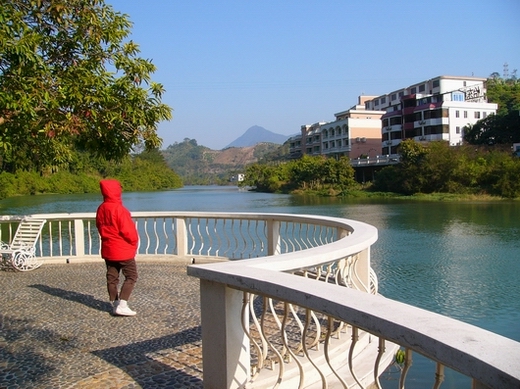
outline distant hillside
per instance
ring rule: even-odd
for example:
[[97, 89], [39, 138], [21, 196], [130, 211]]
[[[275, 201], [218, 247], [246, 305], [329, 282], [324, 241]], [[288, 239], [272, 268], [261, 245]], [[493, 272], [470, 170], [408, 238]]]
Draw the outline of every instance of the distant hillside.
[[224, 148], [235, 147], [246, 147], [253, 146], [259, 143], [272, 143], [281, 145], [290, 137], [288, 136], [274, 133], [262, 127], [256, 125], [251, 127], [241, 136]]
[[280, 155], [288, 154], [288, 147], [281, 146], [277, 144], [269, 143], [259, 143], [253, 146], [243, 147], [231, 147], [221, 150], [212, 150], [204, 146], [199, 146], [196, 140], [192, 139], [186, 139], [181, 143], [176, 143], [167, 147], [162, 153], [167, 164], [171, 168], [182, 178], [184, 185], [199, 185], [224, 184], [228, 182], [231, 176], [242, 173], [246, 165], [265, 159], [272, 160], [280, 158]]

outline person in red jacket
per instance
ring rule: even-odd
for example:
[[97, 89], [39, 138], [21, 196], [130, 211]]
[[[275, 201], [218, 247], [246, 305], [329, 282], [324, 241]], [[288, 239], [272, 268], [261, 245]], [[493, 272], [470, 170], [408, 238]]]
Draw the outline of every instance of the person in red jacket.
[[[107, 285], [110, 301], [113, 307], [113, 314], [121, 316], [133, 316], [137, 313], [129, 308], [127, 303], [136, 283], [138, 276], [135, 258], [138, 242], [138, 234], [129, 210], [122, 204], [122, 188], [119, 181], [110, 179], [100, 180], [100, 187], [104, 200], [97, 210], [96, 215], [96, 225], [101, 238], [101, 257], [105, 260]], [[125, 278], [119, 293], [118, 290], [120, 271]]]

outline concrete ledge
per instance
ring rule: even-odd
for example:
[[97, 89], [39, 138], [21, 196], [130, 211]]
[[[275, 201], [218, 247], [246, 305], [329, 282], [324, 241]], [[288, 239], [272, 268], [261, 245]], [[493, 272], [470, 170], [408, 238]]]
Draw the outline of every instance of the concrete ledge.
[[[192, 256], [161, 255], [137, 255], [135, 259], [139, 262], [159, 263], [163, 262], [187, 264], [188, 265], [193, 264], [204, 264], [229, 261], [229, 259], [225, 257]], [[85, 256], [83, 257], [43, 257], [39, 258], [43, 261], [43, 267], [46, 264], [68, 264], [91, 263], [102, 263], [103, 259], [98, 256]]]

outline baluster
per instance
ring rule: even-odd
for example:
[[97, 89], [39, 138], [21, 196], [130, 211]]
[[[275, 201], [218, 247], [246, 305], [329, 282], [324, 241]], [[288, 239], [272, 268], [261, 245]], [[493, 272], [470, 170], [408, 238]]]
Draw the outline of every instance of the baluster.
[[445, 377], [444, 372], [444, 365], [438, 363], [436, 364], [435, 383], [432, 389], [439, 389]]
[[52, 227], [53, 223], [51, 221], [50, 223], [46, 223], [48, 224], [49, 238], [49, 256], [53, 257], [53, 242]]
[[88, 254], [91, 255], [92, 255], [92, 249], [93, 245], [92, 240], [92, 234], [91, 223], [90, 219], [87, 223], [87, 227], [88, 245]]
[[[261, 321], [261, 330], [263, 335], [267, 342], [268, 347], [271, 349], [275, 357], [270, 360], [271, 364], [271, 368], [274, 369], [274, 365], [278, 359], [279, 370], [278, 368], [278, 375], [277, 384], [282, 381], [285, 367], [284, 366], [283, 359], [281, 354], [270, 340], [269, 331], [266, 325], [267, 320], [267, 316], [269, 312], [269, 307], [273, 309], [272, 301], [270, 298], [264, 297], [263, 315]], [[273, 320], [277, 320], [275, 309], [271, 310], [271, 315], [273, 316]]]
[[406, 377], [413, 363], [412, 354], [412, 350], [407, 348], [405, 351], [405, 356], [404, 367], [402, 370], [399, 382], [399, 389], [404, 389], [405, 385]]
[[149, 254], [150, 241], [151, 241], [148, 231], [148, 220], [147, 217], [144, 221], [143, 228], [144, 226], [144, 232], [146, 237], [146, 241], [145, 254]]
[[347, 384], [332, 365], [330, 359], [329, 351], [330, 339], [331, 339], [334, 332], [333, 329], [334, 324], [334, 320], [333, 318], [329, 316], [328, 319], [327, 333], [325, 341], [324, 350], [325, 357], [326, 361], [333, 373], [337, 378], [345, 389], [349, 389]]
[[216, 219], [212, 219], [211, 228], [210, 227], [210, 223], [208, 223], [207, 227], [207, 231], [209, 242], [209, 246], [207, 251], [207, 255], [211, 255], [211, 250], [215, 250], [214, 237], [216, 233], [216, 227], [217, 221]]
[[[281, 331], [283, 344], [288, 354], [287, 362], [295, 361], [298, 367], [299, 373], [299, 382], [298, 389], [302, 388], [304, 383], [304, 371], [302, 363], [299, 360], [296, 354], [291, 349], [287, 338], [287, 334], [286, 329], [289, 318], [289, 311], [291, 304], [284, 302], [284, 314], [283, 318]], [[291, 312], [295, 312], [292, 310], [291, 308]]]
[[[196, 241], [195, 236], [193, 232], [193, 228], [192, 223], [193, 225], [194, 220], [190, 218], [188, 222], [188, 232], [191, 239], [191, 246], [188, 251], [188, 254], [192, 254], [194, 253]], [[197, 226], [199, 223], [199, 218], [195, 219], [197, 223]]]
[[381, 385], [379, 379], [379, 370], [380, 362], [386, 350], [385, 342], [385, 338], [379, 337], [378, 354], [375, 362], [374, 371], [374, 376], [376, 387], [379, 389], [381, 389]]
[[59, 242], [59, 255], [62, 256], [63, 256], [62, 231], [62, 223], [60, 220], [58, 223]]
[[251, 379], [256, 378], [263, 366], [263, 357], [262, 350], [259, 345], [253, 337], [251, 331], [249, 323], [250, 315], [257, 329], [258, 329], [258, 322], [252, 301], [255, 300], [250, 297], [253, 295], [247, 292], [243, 292], [242, 308], [241, 313], [241, 321], [242, 327], [245, 333], [257, 354], [257, 362], [256, 366], [251, 366]]
[[156, 256], [158, 252], [159, 242], [159, 236], [157, 230], [157, 218], [155, 217], [151, 220], [153, 220], [153, 231], [155, 238], [155, 244], [154, 253]]
[[166, 227], [167, 224], [165, 216], [164, 218], [162, 218], [163, 223], [162, 224], [162, 233], [165, 241], [165, 245], [163, 251], [163, 255], [165, 255], [168, 253], [169, 243], [168, 235]]
[[[195, 252], [195, 247], [198, 246], [198, 250], [197, 255], [202, 255], [201, 251], [203, 246], [203, 242], [201, 230], [202, 219], [198, 217], [197, 222], [196, 229], [196, 235], [194, 239], [194, 247], [193, 252]], [[204, 224], [208, 221], [205, 219]]]
[[352, 376], [361, 389], [365, 389], [365, 388], [360, 381], [357, 376], [354, 370], [353, 361], [354, 350], [357, 343], [359, 339], [359, 329], [356, 327], [352, 326], [352, 333], [351, 337], [352, 341], [349, 349], [348, 360], [348, 365]]
[[[306, 319], [302, 338], [303, 350], [305, 355], [309, 361], [318, 372], [320, 376], [323, 388], [327, 388], [327, 383], [326, 378], [322, 371], [321, 371], [317, 365], [310, 356], [307, 346], [307, 337], [311, 321], [311, 317], [314, 319], [312, 311], [306, 307]], [[311, 342], [311, 348], [313, 343]]]

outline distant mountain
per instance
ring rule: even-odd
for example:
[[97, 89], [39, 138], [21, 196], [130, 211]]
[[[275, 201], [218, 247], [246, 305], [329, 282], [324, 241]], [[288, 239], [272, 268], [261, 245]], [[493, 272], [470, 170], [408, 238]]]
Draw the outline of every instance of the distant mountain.
[[196, 140], [186, 138], [183, 142], [174, 144], [167, 147], [166, 150], [162, 150], [162, 154], [168, 166], [174, 170], [181, 178], [185, 185], [199, 185], [224, 184], [229, 183], [230, 177], [239, 173], [243, 173], [247, 165], [262, 160], [271, 161], [282, 160], [289, 155], [289, 148], [288, 144], [282, 146], [268, 142], [261, 142], [253, 146], [243, 147], [231, 147], [221, 150], [212, 150], [204, 146], [199, 146]]
[[246, 147], [253, 146], [259, 143], [267, 143], [282, 144], [290, 137], [288, 136], [274, 133], [262, 127], [256, 125], [249, 128], [244, 134], [228, 145], [224, 148], [235, 147]]

